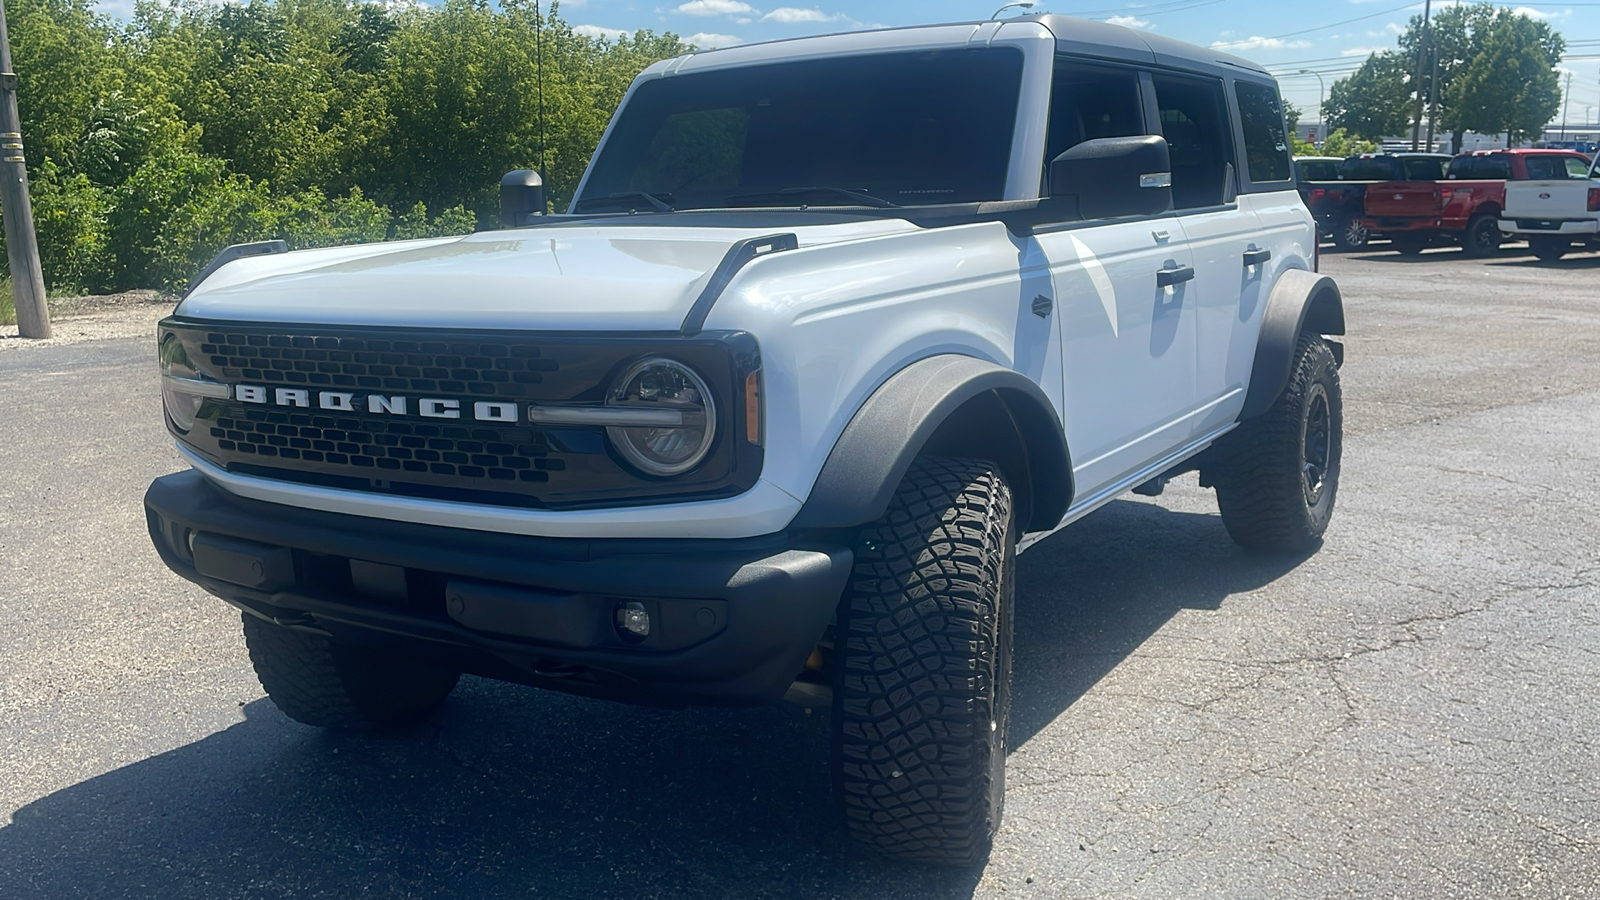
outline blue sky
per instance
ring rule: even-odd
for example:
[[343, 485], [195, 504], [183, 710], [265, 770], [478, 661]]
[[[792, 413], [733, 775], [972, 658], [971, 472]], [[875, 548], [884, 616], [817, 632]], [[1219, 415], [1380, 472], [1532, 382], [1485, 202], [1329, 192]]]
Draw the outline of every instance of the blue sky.
[[[1304, 121], [1315, 120], [1319, 94], [1318, 78], [1299, 70], [1320, 73], [1326, 86], [1351, 71], [1373, 50], [1395, 47], [1395, 35], [1423, 6], [1394, 0], [1325, 0], [1315, 3], [1261, 0], [1041, 0], [1034, 9], [1125, 24], [1200, 45], [1214, 45], [1264, 65], [1278, 74], [1284, 95], [1304, 111]], [[559, 5], [563, 18], [589, 34], [602, 35], [643, 28], [675, 32], [702, 46], [727, 45], [877, 26], [895, 26], [986, 18], [1005, 0], [865, 0], [811, 3], [795, 0], [566, 0]], [[1570, 120], [1576, 124], [1591, 106], [1590, 121], [1600, 114], [1600, 1], [1564, 4], [1503, 4], [1548, 21], [1569, 40], [1569, 58], [1563, 66], [1573, 72]]]
[[[1302, 122], [1316, 121], [1320, 90], [1316, 72], [1327, 86], [1353, 71], [1371, 51], [1395, 47], [1395, 37], [1412, 15], [1422, 12], [1422, 2], [1406, 4], [1401, 0], [1320, 0], [1314, 3], [1265, 0], [1040, 0], [1034, 10], [1110, 21], [1202, 45], [1214, 45], [1264, 65], [1278, 75], [1285, 96], [1303, 111]], [[584, 33], [602, 38], [640, 29], [674, 32], [704, 48], [872, 27], [924, 24], [987, 18], [1003, 0], [645, 0], [561, 0], [561, 16]], [[1502, 4], [1549, 22], [1567, 38], [1569, 49], [1563, 68], [1571, 71], [1570, 122], [1600, 119], [1600, 0], [1549, 4], [1525, 0]], [[99, 0], [102, 11], [122, 19], [131, 13], [133, 0]], [[1435, 2], [1435, 9], [1455, 1]]]

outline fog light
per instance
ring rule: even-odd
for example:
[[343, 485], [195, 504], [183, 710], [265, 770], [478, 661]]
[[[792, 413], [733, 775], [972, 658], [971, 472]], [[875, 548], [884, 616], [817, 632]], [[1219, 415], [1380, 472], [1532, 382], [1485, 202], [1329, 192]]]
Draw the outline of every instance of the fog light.
[[624, 638], [635, 639], [642, 639], [648, 636], [650, 631], [650, 616], [643, 604], [636, 601], [618, 603], [615, 613], [616, 626]]

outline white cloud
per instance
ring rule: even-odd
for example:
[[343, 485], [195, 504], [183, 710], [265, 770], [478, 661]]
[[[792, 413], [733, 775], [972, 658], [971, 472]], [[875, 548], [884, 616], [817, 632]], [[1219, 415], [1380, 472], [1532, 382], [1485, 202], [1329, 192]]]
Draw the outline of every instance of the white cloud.
[[1226, 50], [1230, 52], [1263, 49], [1294, 49], [1307, 48], [1313, 46], [1310, 42], [1302, 40], [1287, 41], [1280, 38], [1253, 36], [1246, 39], [1231, 41], [1221, 41], [1211, 44], [1212, 49]]
[[573, 26], [572, 32], [591, 39], [613, 41], [628, 35], [629, 33], [626, 29], [610, 28], [587, 24]]
[[1383, 26], [1382, 30], [1367, 31], [1366, 36], [1375, 38], [1399, 35], [1405, 32], [1405, 27], [1398, 23], [1390, 22]]
[[737, 36], [702, 32], [693, 34], [685, 38], [686, 42], [702, 49], [714, 49], [734, 46], [745, 42]]
[[1117, 15], [1104, 20], [1109, 24], [1139, 29], [1154, 29], [1152, 23], [1146, 20], [1142, 20], [1133, 15]]
[[1570, 16], [1572, 12], [1570, 9], [1557, 13], [1548, 12], [1525, 6], [1520, 6], [1513, 9], [1512, 12], [1518, 14], [1523, 15], [1536, 20], [1545, 20]]
[[676, 7], [674, 11], [683, 14], [697, 16], [734, 15], [743, 14], [758, 14], [758, 10], [740, 0], [691, 0]]
[[837, 20], [838, 16], [825, 13], [818, 9], [810, 9], [790, 7], [780, 7], [762, 16], [763, 19], [785, 24], [831, 22]]
[[1383, 45], [1378, 47], [1357, 47], [1340, 50], [1340, 57], [1365, 57], [1392, 49]]

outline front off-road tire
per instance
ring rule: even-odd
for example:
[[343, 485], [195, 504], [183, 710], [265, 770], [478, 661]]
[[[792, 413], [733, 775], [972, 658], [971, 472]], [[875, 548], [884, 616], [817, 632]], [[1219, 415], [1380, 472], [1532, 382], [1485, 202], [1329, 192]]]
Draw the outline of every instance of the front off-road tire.
[[372, 730], [398, 727], [418, 721], [439, 707], [457, 683], [460, 673], [368, 648], [339, 643], [329, 638], [279, 626], [249, 614], [242, 614], [243, 628], [249, 655], [259, 679], [273, 703], [289, 717], [306, 725], [353, 730]]
[[1338, 370], [1333, 352], [1322, 337], [1304, 333], [1298, 339], [1290, 379], [1283, 393], [1265, 413], [1246, 421], [1215, 445], [1208, 475], [1215, 486], [1223, 523], [1233, 540], [1246, 548], [1274, 552], [1297, 553], [1312, 550], [1319, 544], [1331, 518], [1338, 486], [1342, 437], [1342, 405]]
[[1546, 235], [1536, 235], [1528, 238], [1528, 243], [1533, 256], [1542, 261], [1558, 261], [1566, 254], [1571, 247], [1572, 243], [1571, 238]]
[[975, 459], [920, 459], [908, 471], [883, 518], [864, 529], [849, 590], [840, 608], [834, 686], [832, 763], [835, 788], [852, 838], [891, 857], [935, 865], [968, 866], [986, 859], [1002, 817], [1010, 681], [1016, 535], [1011, 490], [995, 465]]

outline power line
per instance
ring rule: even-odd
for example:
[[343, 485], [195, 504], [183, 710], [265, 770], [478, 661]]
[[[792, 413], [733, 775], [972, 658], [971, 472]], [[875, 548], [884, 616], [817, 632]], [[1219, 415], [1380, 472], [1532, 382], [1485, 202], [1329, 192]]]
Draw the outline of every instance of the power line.
[[1323, 25], [1291, 32], [1259, 38], [1254, 38], [1238, 41], [1228, 42], [1218, 45], [1219, 49], [1227, 47], [1249, 43], [1255, 40], [1272, 40], [1301, 35], [1383, 16], [1410, 9], [1414, 4], [1409, 3], [1402, 6], [1384, 10], [1370, 14]]

